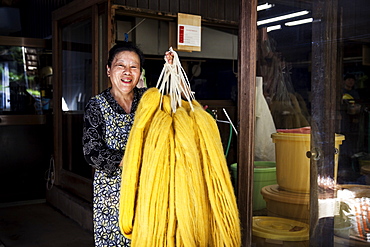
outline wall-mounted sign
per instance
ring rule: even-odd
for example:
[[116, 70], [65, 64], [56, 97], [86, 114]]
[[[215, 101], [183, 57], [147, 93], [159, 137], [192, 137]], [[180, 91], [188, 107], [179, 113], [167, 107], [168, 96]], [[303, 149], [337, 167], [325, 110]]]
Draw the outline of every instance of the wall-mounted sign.
[[177, 50], [182, 51], [201, 51], [201, 16], [195, 15], [186, 14], [178, 13], [178, 19], [177, 42]]

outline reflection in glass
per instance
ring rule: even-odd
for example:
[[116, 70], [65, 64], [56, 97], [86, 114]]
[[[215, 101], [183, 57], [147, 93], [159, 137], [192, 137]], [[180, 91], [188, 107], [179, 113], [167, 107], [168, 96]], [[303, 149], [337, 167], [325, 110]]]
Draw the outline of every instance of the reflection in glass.
[[0, 46], [0, 114], [42, 114], [41, 95], [40, 89], [42, 87], [40, 78], [38, 73], [40, 64], [39, 56], [42, 52], [41, 49], [22, 47], [24, 46]]
[[[369, 88], [370, 68], [366, 61], [370, 56], [366, 48], [370, 44], [369, 14], [369, 5], [366, 0], [345, 1], [280, 1], [270, 0], [272, 7], [267, 10], [258, 11], [258, 48], [257, 75], [263, 79], [263, 94], [268, 104], [277, 132], [291, 133], [284, 141], [291, 146], [284, 150], [276, 148], [276, 162], [277, 184], [264, 187], [261, 191], [267, 204], [267, 210], [254, 211], [254, 215], [266, 215], [293, 219], [311, 224], [310, 246], [359, 246], [368, 246], [370, 241], [370, 113]], [[298, 151], [300, 143], [293, 139], [293, 135], [307, 135], [307, 145]], [[286, 17], [295, 12], [306, 13], [301, 16], [279, 21], [280, 17]], [[262, 147], [257, 145], [263, 135], [255, 135], [255, 151]], [[298, 131], [306, 129], [310, 127], [312, 133], [291, 134]], [[305, 181], [305, 191], [299, 190], [300, 185]], [[282, 139], [277, 143], [275, 137], [274, 142], [277, 147], [282, 144]], [[329, 8], [322, 3], [328, 4], [333, 3]], [[256, 130], [260, 126], [256, 120]], [[298, 167], [306, 169], [298, 172]], [[262, 24], [267, 20], [274, 22]], [[258, 1], [261, 6], [265, 1]], [[300, 159], [292, 159], [298, 155]]]
[[63, 69], [62, 73], [63, 83], [63, 97], [65, 105], [63, 111], [82, 111], [86, 102], [91, 95], [91, 80], [92, 66], [91, 25], [91, 20], [87, 20], [85, 21], [71, 24], [63, 29], [63, 50], [62, 54], [63, 58]]
[[85, 105], [91, 96], [92, 92], [92, 24], [91, 19], [87, 19], [67, 25], [62, 30], [62, 98], [61, 96], [62, 104], [61, 109], [63, 113], [62, 117], [63, 135], [63, 158], [66, 162], [63, 163], [63, 168], [76, 174], [86, 177], [91, 177], [91, 169], [86, 163], [83, 156], [81, 138], [82, 140], [83, 112]]

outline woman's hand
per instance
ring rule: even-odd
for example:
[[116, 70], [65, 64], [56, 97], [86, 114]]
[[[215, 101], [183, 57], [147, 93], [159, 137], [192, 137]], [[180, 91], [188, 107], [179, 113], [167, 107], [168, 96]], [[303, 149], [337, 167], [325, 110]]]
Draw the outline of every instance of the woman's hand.
[[173, 64], [173, 60], [174, 56], [172, 52], [170, 51], [166, 51], [165, 55], [165, 59], [168, 63], [172, 65]]

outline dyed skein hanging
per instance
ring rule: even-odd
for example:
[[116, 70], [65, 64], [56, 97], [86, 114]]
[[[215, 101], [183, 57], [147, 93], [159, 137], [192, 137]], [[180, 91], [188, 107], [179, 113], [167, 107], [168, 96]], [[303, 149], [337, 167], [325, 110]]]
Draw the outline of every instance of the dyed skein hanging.
[[[240, 234], [239, 217], [234, 193], [222, 146], [220, 135], [215, 121], [192, 96], [190, 92], [187, 78], [183, 75], [183, 71], [176, 53], [173, 65], [166, 63], [156, 88], [144, 94], [139, 104], [134, 123], [127, 145], [127, 149], [123, 161], [120, 207], [120, 227], [123, 234], [132, 240], [131, 246], [171, 247], [178, 246], [226, 246], [235, 247], [240, 246]], [[186, 95], [187, 101], [181, 100], [181, 94]], [[155, 107], [148, 107], [149, 103]]]

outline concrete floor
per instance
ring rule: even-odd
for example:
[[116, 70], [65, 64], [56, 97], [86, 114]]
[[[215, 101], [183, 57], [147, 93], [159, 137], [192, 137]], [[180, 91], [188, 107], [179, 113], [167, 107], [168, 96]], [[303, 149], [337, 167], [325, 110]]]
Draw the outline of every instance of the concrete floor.
[[40, 200], [40, 201], [25, 202], [16, 204], [10, 204], [6, 205], [0, 204], [0, 247], [90, 247], [94, 246], [93, 239], [93, 233], [84, 229], [74, 221], [67, 217], [44, 201]]

